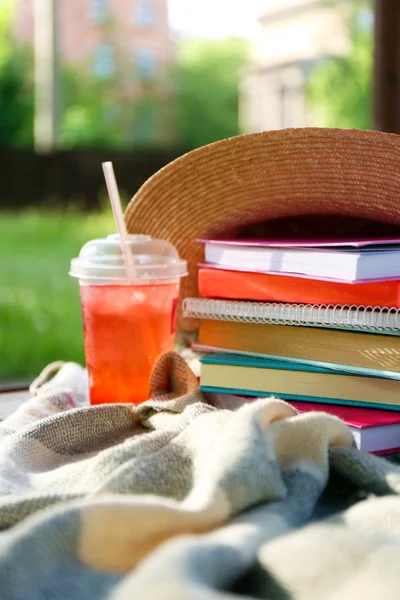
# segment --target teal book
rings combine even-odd
[[[355,366],[316,360],[309,360],[285,356],[285,357],[270,354],[242,351],[241,350],[240,355],[254,358],[267,359],[276,362],[294,363],[296,365],[309,365],[313,367],[318,367],[327,368],[329,371],[359,375],[373,376],[400,380],[400,371],[394,371]],[[191,347],[194,352],[210,354],[216,354],[237,355],[238,351],[195,343]]]
[[[340,369],[254,357],[237,354],[213,354],[201,359],[200,389],[204,392],[222,393],[253,397],[265,397],[274,396],[282,399],[386,409],[400,411],[400,381],[397,377],[373,374],[369,375],[365,371],[358,373],[350,372],[344,367]]]

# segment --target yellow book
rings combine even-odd
[[[276,357],[295,359],[299,361],[314,361],[320,363],[328,363],[375,370],[393,372],[400,372],[400,337],[398,336],[308,327],[223,321],[202,319],[200,327],[198,342],[201,346],[214,347],[231,351],[266,355]]]

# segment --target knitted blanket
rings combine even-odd
[[[52,380],[36,388],[36,395],[0,425],[0,595],[3,600],[75,599],[93,600],[168,599],[189,600],[243,598],[318,600],[400,598],[400,498],[400,468],[390,461],[361,453],[353,447],[350,431],[342,421],[322,413],[299,415],[286,403],[275,399],[251,401],[233,411],[210,405],[198,390],[196,377],[179,354],[164,355],[155,369],[151,384],[151,400],[139,406],[115,404],[88,407],[86,371],[77,365],[66,363]]]

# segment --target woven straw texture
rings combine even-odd
[[[240,228],[253,224],[288,217],[318,215],[353,217],[368,219],[400,226],[400,136],[370,131],[306,128],[266,132],[235,137],[206,146],[182,156],[159,171],[146,182],[132,199],[125,214],[128,231],[132,233],[144,233],[170,241],[176,246],[181,256],[187,260],[190,273],[181,286],[181,298],[197,295],[197,264],[203,260],[203,246],[196,242],[196,238],[232,235]],[[196,321],[183,320],[179,313],[178,328],[189,331],[196,329]]]

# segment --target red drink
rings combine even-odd
[[[173,349],[175,333],[175,316],[179,293],[180,278],[186,274],[186,261],[180,259],[175,247],[163,240],[153,240],[147,236],[129,235],[127,242],[133,263],[126,265],[118,236],[112,235],[105,239],[93,240],[84,245],[78,257],[72,260],[70,274],[80,280],[86,363],[89,377],[90,404],[127,402],[125,403],[139,403],[148,399],[150,375],[154,365],[160,355]]]
[[[89,376],[90,398],[91,404],[118,402],[139,403],[148,399],[149,381],[152,369],[159,355],[173,349],[175,328],[175,315],[180,283],[141,285],[82,285],[80,289],[82,306],[86,362]]]

